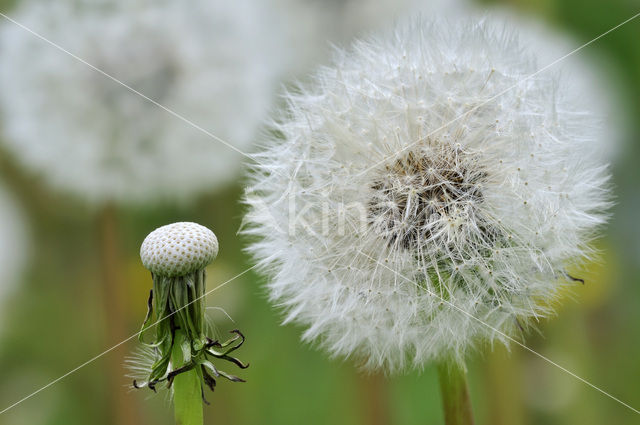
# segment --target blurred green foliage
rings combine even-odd
[[[267,302],[262,277],[250,272],[210,294],[207,305],[223,308],[236,322],[232,323],[219,309],[211,312],[221,333],[239,326],[248,339],[238,356],[252,363],[250,369],[238,373],[249,381],[244,384],[220,383],[215,393],[207,396],[212,405],[206,408],[206,423],[299,425],[330,424],[434,424],[443,423],[435,371],[431,369],[392,378],[362,375],[351,363],[333,359],[299,341],[300,330],[294,326],[280,327],[281,314]],[[4,307],[0,351],[0,410],[119,342],[107,339],[109,324],[102,299],[98,213],[65,196],[47,191],[42,181],[21,171],[6,154],[0,153],[0,177],[6,180],[25,210],[34,235],[33,255],[20,289]],[[617,202],[607,236],[599,242],[604,258],[584,271],[587,283],[577,287],[554,319],[539,325],[540,333],[528,335],[527,345],[630,404],[639,408],[640,350],[640,282],[638,266],[640,255],[640,225],[638,221],[640,169],[635,162],[640,154],[640,18],[602,38],[583,52],[602,62],[633,127],[626,133],[627,143],[620,162],[614,168]],[[638,415],[518,346],[513,346],[511,354],[498,347],[473,356],[469,361],[472,398],[478,423],[495,425],[556,424],[638,424]],[[152,281],[138,260],[139,245],[148,231],[172,221],[196,221],[216,231],[222,248],[219,256],[209,269],[209,285],[212,289],[252,265],[242,250],[244,241],[236,235],[242,217],[241,181],[237,186],[182,207],[167,206],[148,209],[120,209],[117,216],[123,275],[127,283],[124,320],[129,336],[137,331],[145,313],[147,292]],[[135,337],[1,416],[0,424],[64,425],[113,423],[116,399],[106,382],[115,375],[125,394],[131,390],[123,368],[113,370],[136,345]],[[584,43],[639,12],[640,3],[625,0],[513,0],[511,6],[545,20]],[[128,393],[134,404],[138,423],[172,424],[172,414],[164,396],[141,390]],[[4,13],[12,1],[2,0],[0,8]]]

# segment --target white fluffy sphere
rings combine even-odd
[[[183,200],[235,180],[243,158],[240,154],[16,25],[5,21],[0,32],[0,104],[3,115],[7,146],[24,165],[43,176],[51,184],[92,202],[117,201],[136,203],[160,200]],[[29,0],[20,3],[12,18],[52,42],[224,140],[241,151],[247,151],[271,103],[280,67],[280,33],[264,3],[258,0],[195,0],[186,4],[169,0],[63,1]]]
[[[214,233],[204,226],[190,222],[178,222],[157,228],[146,237],[141,246],[140,253],[143,265],[154,274],[167,277],[182,276],[205,268],[218,254],[218,242]]]
[[[268,285],[272,299],[287,312],[287,320],[305,325],[304,339],[317,342],[335,355],[361,358],[367,367],[381,367],[391,371],[447,357],[460,361],[475,342],[503,340],[531,320],[550,314],[560,288],[571,280],[564,267],[590,254],[588,243],[605,219],[608,205],[608,172],[600,153],[604,144],[600,118],[593,113],[592,87],[581,83],[588,80],[571,77],[581,69],[549,70],[523,82],[543,65],[538,60],[539,40],[520,39],[516,29],[488,17],[477,21],[415,20],[386,35],[355,43],[351,50],[338,52],[332,65],[319,71],[311,83],[288,95],[288,110],[274,126],[283,139],[273,139],[261,154],[247,198],[246,234],[259,237],[249,248],[272,278]]]

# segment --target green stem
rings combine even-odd
[[[172,384],[175,418],[177,425],[203,425],[203,409],[201,379],[199,375],[200,370],[196,368],[175,376]],[[184,355],[181,346],[185,339],[185,335],[181,329],[176,329],[174,343],[171,356],[172,368],[174,370],[184,365]]]
[[[110,204],[105,206],[98,216],[97,224],[100,235],[100,243],[103,299],[105,304],[105,318],[108,325],[106,329],[106,343],[113,344],[123,339],[129,332],[126,325],[127,319],[125,308],[127,293],[126,279],[122,277],[123,261],[119,237],[119,226],[117,209],[114,205]],[[122,391],[122,364],[119,356],[112,356],[107,361],[108,374],[109,396],[109,410],[112,415],[107,422],[123,425],[134,425],[144,422],[132,398],[126,391]]]
[[[446,425],[473,425],[474,423],[465,370],[455,362],[445,362],[438,365],[438,372],[443,403],[445,422]]]

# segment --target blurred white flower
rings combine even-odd
[[[25,166],[43,175],[49,183],[95,203],[112,200],[138,203],[163,199],[186,198],[235,180],[243,156],[14,24],[5,22],[0,33],[0,98],[8,147]],[[242,151],[249,149],[258,128],[271,104],[281,66],[279,30],[265,4],[258,0],[221,1],[196,0],[185,4],[168,0],[56,1],[23,1],[11,16],[18,22],[226,141]]]
[[[554,69],[522,81],[540,68],[536,41],[520,40],[516,29],[490,17],[480,20],[415,20],[386,35],[355,43],[350,50],[337,52],[332,66],[320,70],[309,84],[288,95],[288,110],[274,126],[278,135],[261,154],[246,201],[249,207],[244,233],[257,237],[249,249],[272,277],[268,286],[272,300],[287,312],[286,321],[305,325],[304,340],[315,341],[334,355],[359,358],[369,367],[392,371],[450,357],[461,362],[466,351],[478,342],[506,341],[504,335],[514,335],[531,320],[549,315],[561,288],[572,280],[564,267],[593,254],[588,245],[599,225],[605,222],[608,203],[608,172],[601,153],[607,141],[591,95],[593,88]]]
[[[0,304],[7,297],[18,282],[24,267],[27,255],[27,234],[26,225],[19,209],[10,195],[5,189],[4,185],[0,184]]]

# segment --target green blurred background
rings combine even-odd
[[[146,311],[146,298],[152,280],[139,261],[138,249],[145,235],[156,227],[175,221],[195,221],[213,229],[221,242],[220,256],[208,269],[208,284],[211,289],[251,266],[251,261],[242,251],[245,241],[236,235],[242,216],[241,183],[182,207],[169,206],[146,209],[108,208],[99,213],[64,195],[49,191],[42,181],[17,167],[8,155],[0,151],[0,176],[24,209],[33,239],[30,260],[18,289],[3,306],[0,345],[0,410],[39,388],[136,332]],[[443,423],[435,369],[389,378],[361,374],[351,363],[335,360],[299,341],[300,328],[279,325],[280,315],[267,301],[260,276],[250,272],[210,294],[207,304],[223,308],[234,320],[234,324],[219,310],[210,311],[221,333],[239,326],[248,340],[237,356],[251,363],[250,369],[238,373],[249,381],[244,384],[220,383],[215,393],[207,396],[212,405],[206,408],[206,422],[213,424],[436,424]],[[598,244],[603,253],[601,261],[590,265],[584,274],[586,285],[576,286],[553,319],[539,325],[539,332],[528,335],[526,345],[635,407],[640,407],[640,307],[640,225],[637,219],[640,208],[640,168],[636,163],[640,155],[640,17],[594,43],[579,54],[590,55],[604,67],[621,111],[626,112],[632,126],[625,131],[626,145],[613,169],[617,201],[607,232]],[[513,346],[510,353],[500,346],[469,358],[471,394],[477,423],[497,425],[548,424],[640,424],[637,414],[520,347]],[[155,396],[147,390],[132,391],[122,366],[124,358],[137,346],[134,338],[0,416],[0,424],[112,424],[125,411],[130,424],[172,424],[172,413],[164,395]],[[586,42],[640,11],[638,0],[513,0],[509,5],[571,34],[579,42]],[[102,286],[105,245],[117,248],[118,256],[107,261],[127,284],[125,292],[117,294],[121,308],[117,313],[125,334],[114,334],[103,300],[112,299],[114,292]],[[12,2],[0,1],[0,10],[10,12]]]

